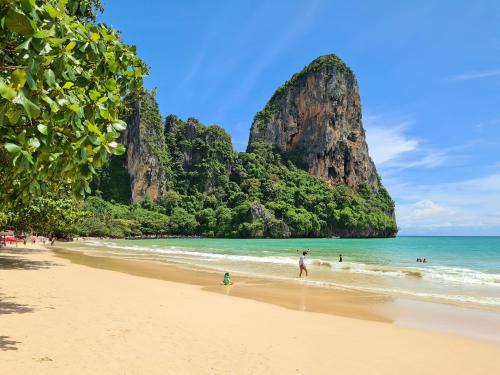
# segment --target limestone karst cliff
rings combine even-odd
[[[274,145],[310,173],[334,185],[341,183],[354,187],[366,181],[373,189],[379,189],[379,181],[375,166],[368,153],[368,149],[362,124],[361,105],[357,81],[352,71],[335,55],[326,55],[317,58],[278,89],[266,105],[263,110],[257,113],[252,124],[249,144],[260,141]]]
[[[131,192],[131,198],[133,202],[141,202],[147,195],[154,199],[165,193],[167,186],[166,173],[167,163],[165,147],[165,142],[163,134],[163,121],[156,101],[152,95],[148,93],[143,93],[142,95],[132,98],[127,101],[127,112],[125,118],[128,125],[127,129],[123,135],[123,140],[127,147],[126,160],[127,169],[130,176]]]
[[[123,233],[197,234],[212,237],[327,237],[331,236],[354,237],[390,237],[397,233],[394,211],[394,202],[381,183],[369,154],[361,119],[361,106],[357,83],[352,71],[334,54],[316,59],[279,88],[262,111],[255,114],[247,152],[235,152],[229,134],[219,125],[206,126],[194,118],[183,120],[172,114],[163,121],[153,94],[146,93],[128,100],[124,120],[129,124],[122,140],[127,146],[127,155],[112,158],[95,183],[95,189],[105,200],[133,204],[128,211],[121,208],[125,219]]]

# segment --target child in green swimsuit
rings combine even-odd
[[[225,285],[232,285],[231,277],[229,273],[225,273],[223,281],[224,286]]]

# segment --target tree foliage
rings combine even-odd
[[[65,183],[76,196],[90,191],[89,184],[97,169],[103,165],[108,154],[123,154],[124,146],[117,143],[117,138],[127,125],[119,118],[124,96],[129,92],[138,89],[147,70],[145,65],[136,55],[135,47],[128,46],[122,42],[117,31],[103,24],[96,25],[93,21],[97,11],[102,9],[100,0],[25,0],[19,1],[5,0],[0,2],[0,181],[1,187],[0,200],[4,204],[18,200],[29,202],[31,195],[40,196],[55,189]]]
[[[86,213],[82,209],[82,202],[64,196],[64,194],[51,194],[43,197],[38,197],[34,198],[27,204],[21,204],[18,206],[12,207],[8,214],[8,225],[19,233],[35,233],[49,236],[53,235],[57,237],[67,237],[74,233],[74,225],[83,219]]]

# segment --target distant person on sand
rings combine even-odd
[[[226,285],[231,285],[233,284],[231,280],[231,277],[229,273],[225,273],[224,275],[223,284]]]
[[[339,262],[343,262],[342,254],[339,254]]]
[[[302,277],[302,273],[304,270],[307,278],[308,275],[308,271],[305,264],[305,257],[307,256],[308,252],[309,251],[304,251],[302,256],[300,256],[299,261],[299,270],[300,268],[299,278]]]

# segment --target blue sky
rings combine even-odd
[[[236,149],[245,150],[253,114],[263,107],[276,88],[316,57],[323,54],[336,53],[352,68],[358,79],[370,152],[389,191],[396,201],[400,234],[500,235],[500,1],[344,1],[312,0],[238,1],[234,0],[214,1],[107,0],[101,20],[121,30],[125,41],[137,45],[139,54],[151,68],[145,85],[158,88],[157,98],[163,115],[173,113],[183,118],[196,117],[206,124],[218,123],[231,134]]]

